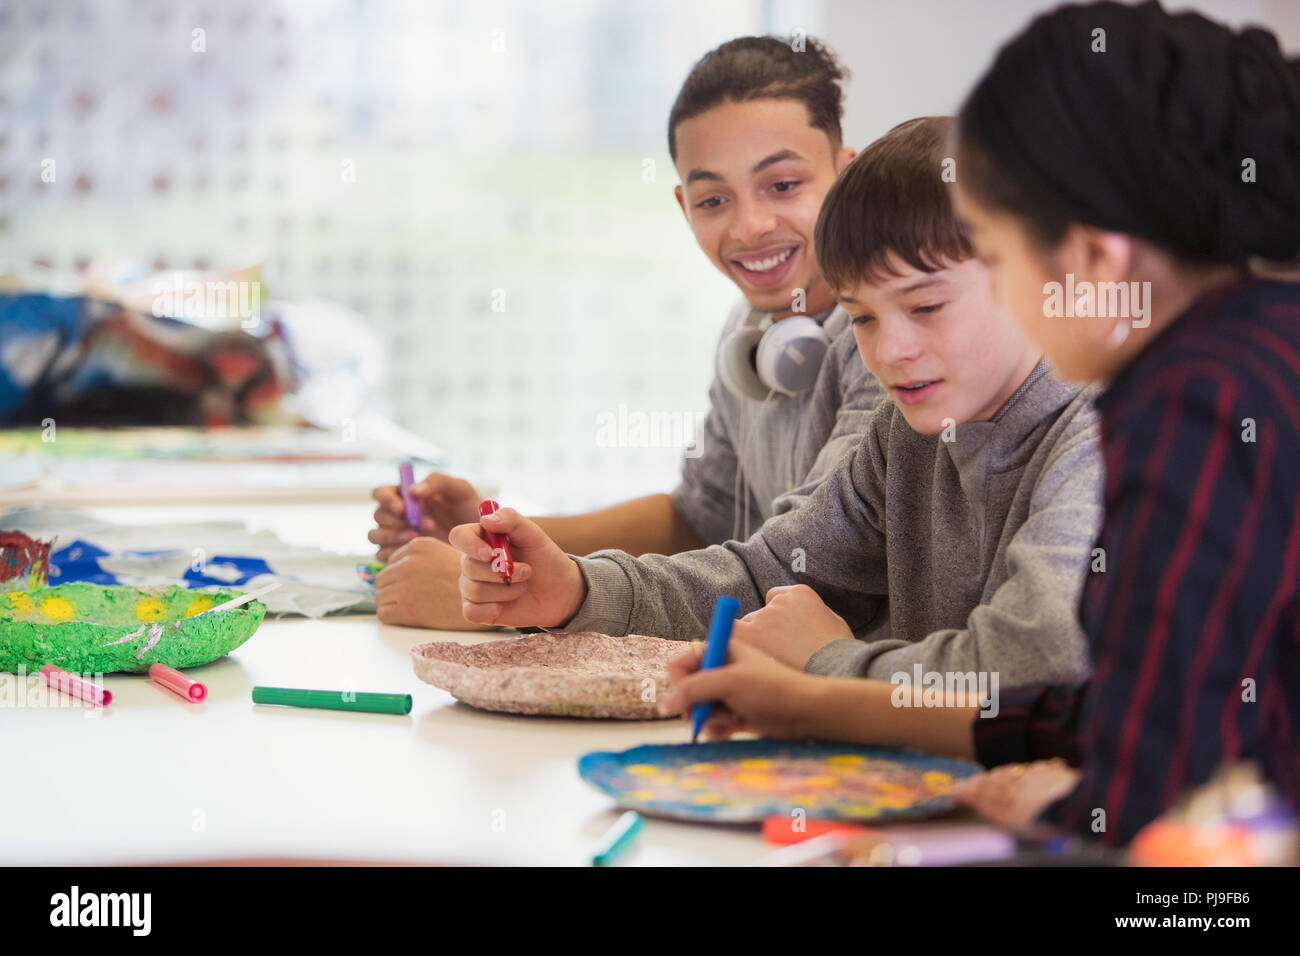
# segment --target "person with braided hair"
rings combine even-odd
[[[1251,759],[1294,807],[1300,800],[1300,286],[1249,275],[1251,261],[1289,262],[1300,254],[1300,68],[1283,57],[1272,34],[1255,27],[1236,33],[1195,13],[1169,14],[1155,2],[1133,7],[1110,2],[1066,7],[1040,18],[1004,48],[961,110],[956,203],[1009,308],[1065,378],[1105,383],[1098,400],[1106,466],[1105,519],[1096,545],[1106,570],[1094,568],[1080,608],[1094,672],[1082,686],[1004,689],[998,719],[975,722],[974,749],[982,763],[1019,765],[972,784],[966,798],[987,813],[1026,817],[1048,799],[1044,820],[1123,844],[1191,787],[1207,782],[1223,762]],[[1125,315],[1061,318],[1043,307],[1047,286],[1068,276],[1079,283],[1140,283],[1148,292],[1144,322]],[[1055,757],[1074,765],[1028,768],[1022,762]]]

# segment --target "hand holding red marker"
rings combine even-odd
[[[494,625],[559,627],[573,618],[586,596],[586,582],[576,562],[552,541],[538,525],[509,508],[497,509],[496,502],[484,501],[478,522],[457,525],[449,534],[448,543],[462,554],[459,584],[463,616],[472,623]]]
[[[487,541],[492,550],[492,558],[491,565],[492,571],[501,576],[505,584],[510,584],[514,569],[513,561],[510,552],[508,540],[506,535],[489,531],[484,527],[484,533]],[[479,515],[484,516],[495,513],[501,509],[496,500],[488,499],[481,502],[478,507]]]

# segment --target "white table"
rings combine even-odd
[[[373,616],[267,621],[249,641],[226,658],[188,672],[208,685],[208,699],[189,705],[143,676],[113,675],[103,680],[115,699],[98,714],[78,707],[0,709],[0,863],[71,865],[276,858],[433,863],[587,864],[594,847],[618,816],[611,799],[579,778],[575,763],[587,751],[686,741],[690,732],[682,721],[623,722],[499,715],[469,708],[413,676],[408,647],[429,640],[491,641],[512,633],[437,632],[381,625]],[[109,520],[185,521],[236,516],[291,540],[362,549],[371,507],[351,504],[309,507],[100,509],[94,513]],[[772,850],[756,831],[648,819],[634,846],[619,861],[627,865],[750,864]],[[410,693],[415,704],[409,717],[253,705],[253,684]]]

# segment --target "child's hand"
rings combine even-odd
[[[715,701],[713,711],[702,732],[706,739],[725,739],[737,732],[751,732],[774,738],[799,739],[813,735],[811,718],[815,713],[819,677],[805,674],[773,659],[750,646],[730,644],[727,665],[701,672],[699,667],[705,644],[696,642],[669,663],[672,690],[660,704],[664,713],[682,712],[684,719],[691,720],[691,710],[697,702]]]
[[[478,507],[482,497],[470,483],[462,479],[439,473],[432,473],[411,486],[411,494],[420,502],[425,519],[421,523],[421,532],[431,534],[443,541],[447,541],[451,529],[458,525],[476,521],[478,516]],[[422,531],[431,518],[433,528],[428,532]]]
[[[489,628],[467,622],[462,615],[459,582],[461,554],[447,544],[430,537],[418,537],[393,551],[388,564],[375,578],[377,614],[380,621],[387,624],[454,630],[485,630]]]
[[[960,802],[969,806],[990,820],[1011,827],[1022,827],[1032,822],[1052,803],[1072,790],[1076,785],[1080,775],[1078,771],[1069,767],[1062,759],[1003,765],[981,774],[959,780],[952,786],[951,793]]]
[[[431,536],[445,542],[451,529],[457,525],[477,520],[477,506],[481,499],[471,484],[461,479],[438,473],[433,473],[411,486],[411,494],[421,505],[422,517],[418,528],[412,528],[406,519],[404,503],[398,487],[393,485],[372,489],[372,496],[378,503],[374,516],[377,527],[369,532],[368,539],[379,546],[377,560],[389,561],[394,550],[419,535]]]
[[[379,546],[375,559],[388,562],[397,548],[416,538],[420,531],[411,527],[405,518],[404,505],[397,486],[383,486],[372,489],[371,496],[379,503],[373,515],[377,526],[368,532],[368,540]],[[431,519],[426,518],[421,521],[422,528],[427,520],[432,524]]]
[[[732,640],[747,644],[784,663],[802,670],[811,656],[827,644],[854,636],[847,623],[827,606],[811,588],[805,585],[773,587],[766,594],[766,606],[739,619],[733,626]]]
[[[449,538],[451,546],[462,553],[459,584],[464,618],[472,623],[521,626],[561,626],[575,615],[586,597],[586,584],[578,567],[539,527],[510,508],[506,508],[453,528]],[[514,567],[509,586],[491,567],[491,549],[486,540],[484,529],[507,536]]]

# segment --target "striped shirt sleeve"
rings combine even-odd
[[[1293,493],[1278,495],[1276,418],[1257,398],[1244,399],[1242,384],[1214,361],[1202,360],[1168,366],[1144,386],[1127,408],[1112,408],[1119,440],[1107,445],[1107,520],[1100,540],[1108,570],[1091,575],[1082,614],[1093,652],[1094,670],[1080,715],[1081,780],[1074,791],[1047,809],[1044,819],[1115,845],[1129,842],[1143,825],[1161,814],[1189,787],[1206,781],[1223,761],[1259,755],[1265,720],[1260,703],[1275,691],[1278,616],[1291,599],[1300,539]],[[1244,430],[1249,418],[1257,432]]]
[[[1023,762],[1061,757],[1074,767],[1079,764],[1078,730],[1080,709],[1085,696],[1086,685],[1027,685],[999,691],[996,712],[990,709],[981,713],[993,713],[992,717],[976,716],[973,728],[977,760],[989,768],[1004,763]]]

